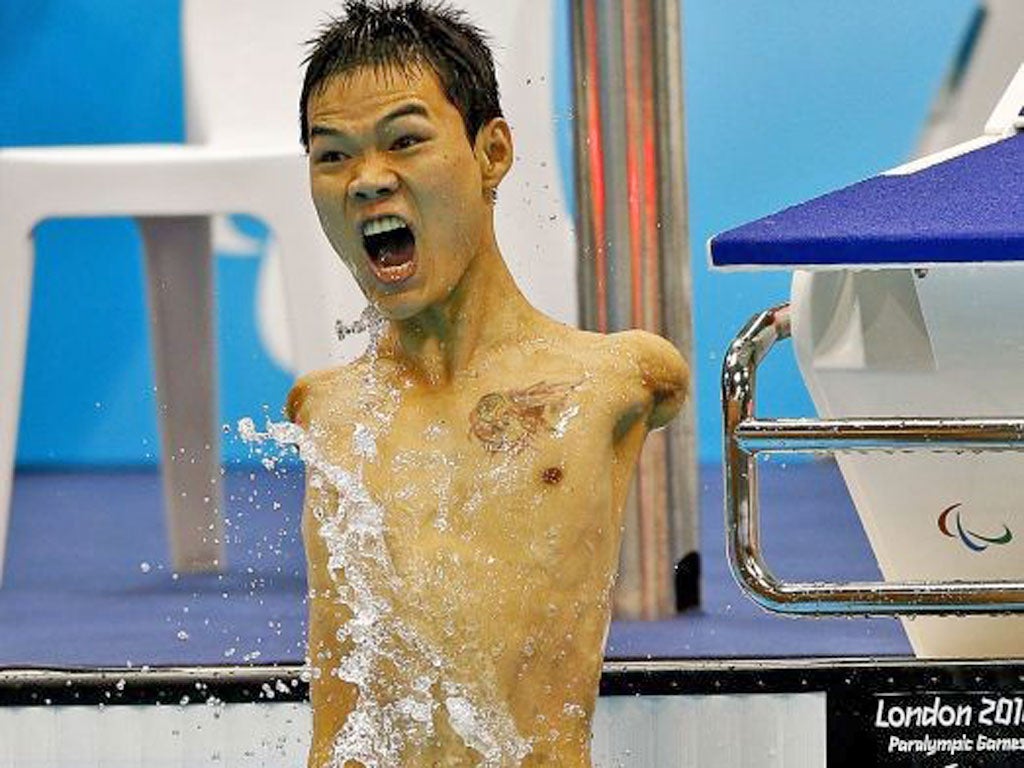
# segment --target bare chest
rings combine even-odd
[[[568,383],[542,384],[523,390],[489,390],[449,399],[411,396],[396,413],[392,425],[379,436],[377,456],[363,468],[366,481],[391,512],[396,524],[428,525],[437,530],[465,534],[488,527],[501,528],[517,519],[520,525],[586,489],[590,494],[600,491],[599,474],[592,470],[606,460],[604,446],[610,442],[608,430],[586,418],[586,401]]]
[[[389,410],[354,414],[333,424],[331,439],[333,458],[358,478],[383,509],[389,543],[397,555],[422,556],[434,551],[461,552],[465,558],[492,563],[515,555],[525,565],[551,560],[595,531],[602,532],[611,516],[612,420],[582,382],[568,377],[547,377],[519,387],[476,386],[445,395],[405,390]]]

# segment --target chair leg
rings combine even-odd
[[[189,572],[223,570],[226,566],[223,524],[220,455],[217,422],[217,380],[215,362],[213,267],[210,221],[208,217],[138,217],[145,251],[152,341],[154,353],[161,438],[165,512],[174,569]]]
[[[25,362],[28,325],[30,308],[33,259],[33,245],[30,233],[20,229],[0,229],[0,260],[3,264],[3,279],[0,283],[0,585],[3,580],[6,547],[11,509],[13,477]]]

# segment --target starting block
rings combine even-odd
[[[733,342],[724,364],[722,389],[725,414],[727,533],[734,574],[757,601],[772,610],[810,614],[899,614],[917,655],[932,657],[1024,657],[1024,616],[983,616],[1024,612],[1024,327],[1024,65],[999,101],[981,137],[713,237],[708,244],[712,265],[719,268],[785,267],[795,269],[790,304],[757,315]],[[784,583],[775,578],[760,554],[756,484],[758,453],[834,453],[886,581],[882,583]],[[799,367],[821,419],[758,419],[753,408],[756,366],[776,341],[791,336]]]

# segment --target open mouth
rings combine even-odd
[[[408,278],[414,273],[416,268],[415,251],[415,237],[409,225],[399,217],[392,214],[365,221],[362,227],[363,245],[369,257],[371,267],[380,281],[390,283],[399,282]]]

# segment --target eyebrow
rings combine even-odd
[[[375,128],[406,116],[419,116],[427,119],[430,115],[424,105],[415,102],[411,102],[399,106],[377,121]],[[342,130],[327,125],[315,124],[310,128],[310,139],[319,136],[346,137],[350,134]]]

